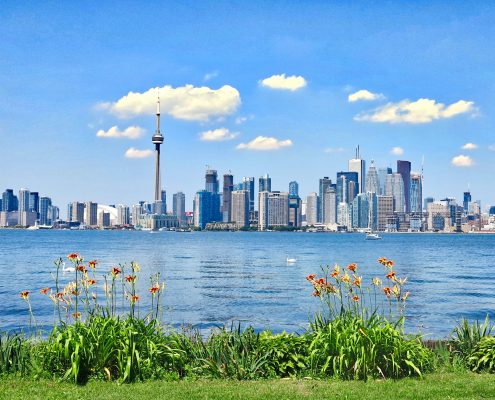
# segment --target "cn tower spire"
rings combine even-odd
[[[155,196],[154,198],[155,202],[161,201],[161,190],[160,167],[160,147],[164,140],[164,139],[160,131],[160,104],[159,93],[158,96],[157,102],[156,121],[156,131],[152,138],[152,143],[155,144]]]

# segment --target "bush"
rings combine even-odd
[[[261,347],[268,355],[268,360],[264,366],[267,375],[273,377],[280,377],[295,376],[306,370],[307,365],[307,353],[310,342],[309,334],[298,336],[293,334],[283,333],[274,335],[269,331],[263,331],[260,335],[260,343]]]
[[[488,314],[483,323],[476,321],[471,325],[466,319],[462,319],[460,323],[453,330],[451,343],[454,355],[458,355],[466,362],[482,338],[486,337],[491,335],[495,327],[490,323]]]
[[[20,373],[25,374],[29,372],[32,366],[31,359],[31,344],[25,337],[19,334],[0,334],[0,374],[13,373]]]
[[[419,337],[408,338],[403,335],[402,331],[379,316],[373,316],[367,319],[350,314],[344,314],[328,322],[320,318],[312,325],[313,331],[313,338],[309,348],[309,364],[314,373],[339,377],[345,379],[366,379],[371,377],[394,378],[409,376],[421,376],[424,371],[430,370],[433,360],[433,353],[423,346]]]
[[[495,337],[483,337],[475,347],[471,355],[468,359],[468,365],[473,371],[477,372],[481,372],[483,371],[491,373],[495,373]]]

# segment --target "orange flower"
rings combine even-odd
[[[46,295],[49,291],[51,289],[47,288],[44,288],[40,290],[41,295],[42,294],[45,294]]]
[[[131,303],[134,303],[140,300],[140,297],[137,295],[135,295],[131,297]]]
[[[97,265],[97,260],[92,260],[88,262],[89,267],[95,269]]]
[[[410,294],[410,293],[408,290],[402,297],[402,301],[406,301]]]
[[[361,287],[362,277],[358,276],[354,276],[354,280],[352,284],[357,287]]]
[[[82,272],[83,274],[87,273],[87,268],[83,265],[78,265],[76,268],[76,270]]]
[[[377,261],[382,264],[385,265],[385,264],[387,261],[388,260],[384,257],[380,257]]]
[[[131,283],[135,282],[136,278],[136,276],[134,275],[130,275],[125,277],[126,281]]]
[[[359,296],[356,295],[352,297],[352,300],[356,302],[359,301],[360,297],[359,299]]]
[[[320,297],[321,293],[320,291],[316,290],[312,293],[312,296],[316,297]]]
[[[86,282],[88,286],[92,286],[92,285],[96,284],[96,280],[92,279],[88,279]]]
[[[357,267],[358,266],[354,263],[353,263],[349,265],[348,264],[347,269],[353,272],[355,272]]]
[[[390,279],[394,279],[394,278],[396,274],[394,271],[392,271],[387,274],[386,275],[387,278]]]
[[[377,277],[374,277],[372,280],[372,284],[376,286],[380,286],[382,283],[381,279]]]
[[[81,317],[81,313],[79,312],[75,313],[73,313],[72,316],[76,319],[80,318]]]
[[[312,281],[316,276],[316,274],[310,274],[309,275],[308,274],[306,278],[308,281]]]
[[[160,290],[160,286],[157,284],[155,285],[150,288],[149,287],[149,292],[153,295],[154,295]]]
[[[335,271],[333,271],[330,276],[335,278],[336,277],[338,276],[339,272]]]
[[[342,278],[340,278],[342,282],[349,283],[350,281],[350,277],[346,272],[345,274],[340,277]]]
[[[326,282],[325,278],[322,277],[315,281],[317,283],[315,284],[321,285],[325,285],[326,283]]]
[[[111,269],[111,273],[113,276],[114,277],[118,276],[121,272],[121,269],[118,267],[114,267]]]
[[[78,253],[72,253],[67,256],[67,257],[70,261],[74,262],[82,260]]]
[[[386,296],[389,297],[391,293],[391,291],[390,287],[387,287],[383,288],[383,291]]]
[[[28,299],[30,292],[28,291],[24,291],[20,292],[20,294],[21,298],[26,299]]]
[[[394,266],[394,262],[391,260],[387,260],[384,265],[389,268],[392,268]]]

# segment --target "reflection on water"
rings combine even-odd
[[[483,319],[487,313],[494,315],[495,303],[495,255],[492,250],[495,244],[495,235],[448,235],[402,234],[385,235],[382,241],[365,241],[363,236],[358,234],[247,233],[181,233],[167,232],[151,235],[147,232],[107,231],[17,231],[0,230],[0,328],[13,329],[25,326],[28,320],[24,303],[19,297],[19,291],[27,289],[37,292],[41,288],[53,284],[49,272],[54,271],[53,260],[74,251],[79,252],[88,259],[97,258],[100,262],[99,269],[105,271],[116,264],[136,260],[142,267],[142,278],[139,284],[142,291],[142,308],[146,307],[147,276],[159,271],[166,282],[165,305],[165,318],[171,325],[192,324],[206,328],[236,321],[253,324],[258,329],[301,331],[319,305],[305,279],[306,274],[318,272],[321,265],[358,263],[365,282],[384,270],[375,260],[382,256],[394,259],[400,274],[409,277],[410,300],[407,311],[407,327],[412,331],[418,330],[436,337],[446,336],[460,317]],[[53,321],[53,305],[44,296],[33,294],[33,305],[37,319],[48,325]],[[286,257],[297,258],[297,263],[287,264]],[[67,282],[72,277],[67,274],[61,278]]]

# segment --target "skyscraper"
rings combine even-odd
[[[217,194],[219,191],[219,183],[218,178],[217,171],[209,168],[206,170],[205,177],[205,190],[211,193],[213,193]]]
[[[196,193],[194,200],[194,225],[203,229],[204,229],[208,223],[213,222],[222,222],[222,216],[220,212],[220,195],[206,190],[201,190]]]
[[[372,231],[376,231],[378,227],[378,198],[376,193],[374,192],[367,192],[366,195],[367,195],[368,203],[368,226]]]
[[[78,202],[72,202],[70,206],[68,208],[68,212],[70,212],[70,221],[73,222],[78,222],[82,224],[84,223],[84,212],[85,208],[84,203]]]
[[[380,189],[380,190],[379,194],[384,195],[385,195],[385,188],[386,176],[393,173],[392,168],[388,167],[384,168],[382,168],[378,169],[378,178]]]
[[[160,131],[160,102],[159,97],[157,102],[156,119],[156,129],[155,133],[152,138],[152,143],[155,144],[155,191],[154,198],[155,202],[161,201],[161,187],[160,164],[160,147],[164,140],[163,136]]]
[[[19,211],[22,212],[29,211],[30,201],[30,193],[29,189],[20,189],[19,192]]]
[[[289,195],[289,226],[298,227],[302,226],[302,203],[301,198],[297,195]]]
[[[117,222],[118,225],[129,225],[130,223],[130,210],[128,206],[120,204],[117,208],[118,215]]]
[[[39,193],[37,192],[30,192],[29,211],[30,211],[36,212],[37,216],[39,213]]]
[[[85,224],[91,226],[97,226],[98,222],[97,218],[98,210],[98,204],[93,202],[87,202],[85,203],[84,218]]]
[[[140,225],[140,221],[139,223],[140,218],[143,213],[142,205],[140,204],[136,204],[132,206],[131,215],[131,221],[134,226],[135,227],[141,226]]]
[[[44,225],[47,226],[52,224],[52,206],[51,199],[48,197],[40,197],[39,200],[39,221],[40,225]]]
[[[268,193],[268,226],[271,227],[284,226],[288,226],[289,222],[289,199],[288,192],[282,192],[276,191]]]
[[[394,208],[394,199],[392,195],[379,195],[377,199],[378,206],[378,210],[377,221],[378,219],[377,228],[379,231],[383,231],[387,230],[388,219],[393,216]]]
[[[259,193],[258,212],[258,229],[261,231],[268,229],[268,197],[270,193],[269,191],[260,191]]]
[[[268,174],[263,175],[265,176],[259,178],[259,192],[261,192],[266,191],[271,192],[271,179]]]
[[[403,184],[402,175],[398,173],[390,174],[386,175],[385,195],[393,196],[394,202],[394,212],[404,213],[405,211],[404,182]]]
[[[471,203],[472,199],[470,191],[469,190],[463,193],[463,208],[465,213],[467,213],[469,209],[469,203]]]
[[[312,192],[307,196],[306,205],[306,219],[307,225],[311,226],[317,224],[317,216],[318,200],[318,196],[316,192]]]
[[[378,174],[373,160],[372,160],[366,176],[365,191],[373,193],[380,194],[380,183]]]
[[[247,190],[248,191],[249,203],[249,211],[254,211],[254,200],[255,188],[254,177],[243,177],[243,190]]]
[[[363,193],[365,190],[365,172],[366,174],[365,160],[360,158],[359,145],[356,149],[356,158],[349,160],[348,165],[348,171],[352,172],[356,172],[358,175],[358,182],[357,193]]]
[[[412,213],[422,213],[422,179],[421,174],[413,172],[411,173],[410,208]]]
[[[411,211],[410,201],[411,197],[410,198],[411,178],[411,161],[397,160],[397,173],[401,175],[402,177],[404,189],[404,196],[405,212],[408,213]]]
[[[233,183],[233,175],[230,173],[224,174],[223,179],[223,187],[222,206],[223,222],[230,222],[232,219],[232,193],[234,184]]]
[[[332,180],[328,177],[324,177],[320,179],[319,180],[319,185],[318,212],[318,221],[319,223],[323,223],[323,219],[324,201],[324,195],[328,187],[332,186]]]
[[[14,189],[6,189],[4,193],[2,195],[2,211],[8,212],[17,211],[18,211],[18,200],[17,196],[14,195],[13,190]]]
[[[369,224],[369,203],[367,195],[365,193],[361,193],[356,196],[353,201],[351,206],[352,210],[352,228],[368,228]]]
[[[187,221],[185,213],[185,194],[182,192],[178,192],[173,195],[173,214],[178,218],[180,227],[181,226],[187,225]]]
[[[337,221],[337,210],[336,191],[334,187],[330,186],[326,190],[323,196],[324,199],[323,204],[322,223],[326,225],[331,224],[335,224]]]
[[[289,183],[289,195],[294,196],[298,196],[299,194],[299,186],[297,182],[296,181],[292,181],[290,182]]]
[[[249,226],[249,194],[247,190],[239,190],[237,191],[232,191],[232,222],[234,222],[238,228],[244,228]]]
[[[337,193],[337,203],[345,202],[348,204],[350,204],[358,193],[358,188],[359,184],[358,179],[359,177],[357,172],[337,172],[337,181],[336,185]]]

